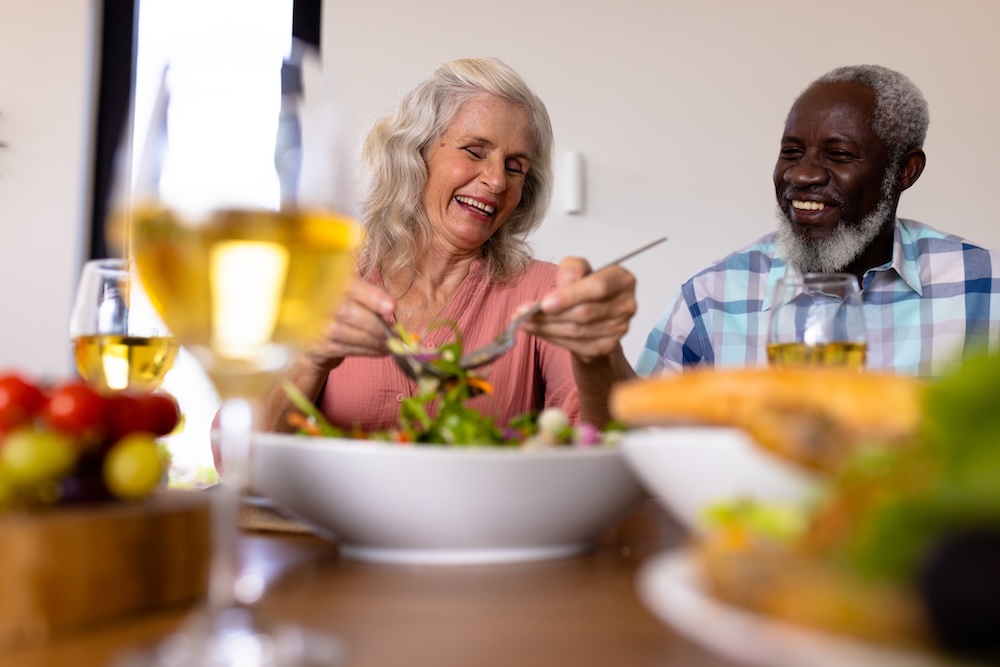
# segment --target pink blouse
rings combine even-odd
[[[492,417],[501,427],[520,414],[549,407],[561,407],[575,424],[579,419],[579,399],[568,350],[519,331],[515,347],[490,365],[477,370],[494,386],[494,393],[470,400],[469,405]],[[349,357],[329,374],[326,386],[318,401],[319,406],[331,423],[342,428],[359,428],[366,431],[384,430],[398,425],[399,408],[402,398],[416,394],[416,383],[401,370],[390,356],[378,357]],[[523,276],[505,284],[492,283],[486,276],[483,262],[476,261],[455,297],[437,319],[455,321],[463,337],[463,347],[467,352],[486,344],[503,329],[518,306],[537,300],[555,286],[557,267],[549,262],[533,261]],[[421,341],[431,348],[452,340],[452,329],[444,326],[427,334]],[[376,274],[371,280],[379,285],[382,279]]]

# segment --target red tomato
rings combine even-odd
[[[55,388],[50,395],[49,400],[45,408],[45,416],[54,427],[66,433],[74,435],[91,435],[98,431],[107,432],[107,417],[110,400],[102,395],[82,381],[70,381]]]
[[[148,430],[156,436],[165,436],[169,434],[176,428],[180,421],[180,411],[176,400],[169,394],[153,393],[140,395],[139,399],[143,404],[146,417]]]
[[[46,398],[43,392],[35,385],[14,374],[5,374],[0,377],[0,431],[7,431],[30,420],[46,404]]]
[[[142,432],[151,432],[150,420],[145,405],[138,394],[118,393],[108,398],[109,404],[106,420],[108,427],[106,441],[111,444],[130,434]]]

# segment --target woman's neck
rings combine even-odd
[[[411,270],[398,272],[391,275],[382,274],[382,282],[386,289],[397,301],[396,321],[412,332],[424,331],[439,318],[455,297],[477,258],[471,256],[459,257],[435,258],[434,253],[425,253]]]

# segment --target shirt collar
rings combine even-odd
[[[776,246],[774,253],[774,258],[768,273],[766,290],[762,300],[761,310],[765,312],[769,311],[773,304],[777,284],[780,279],[786,275],[794,275],[799,272],[787,263],[781,252],[780,248]]]
[[[862,291],[868,287],[877,273],[894,270],[900,277],[918,296],[922,296],[922,284],[920,278],[920,269],[917,257],[916,239],[910,229],[903,225],[900,219],[896,218],[894,225],[892,259],[883,265],[872,268],[865,272],[862,282]],[[762,302],[762,311],[768,311],[772,308],[777,283],[784,275],[795,275],[799,273],[795,268],[787,264],[781,253],[780,248],[776,247],[774,253],[775,259],[769,271],[767,289]]]
[[[910,229],[905,226],[900,219],[896,218],[894,226],[892,261],[877,267],[874,267],[865,272],[862,282],[863,289],[867,288],[873,280],[876,273],[895,270],[905,284],[911,288],[918,296],[922,296],[922,283],[920,277],[920,268],[917,256],[917,240]]]

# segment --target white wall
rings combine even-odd
[[[669,243],[629,263],[639,278],[640,309],[625,346],[634,361],[645,335],[680,282],[709,261],[771,229],[773,208],[770,178],[784,116],[792,99],[812,78],[837,65],[873,61],[906,72],[925,91],[931,106],[928,167],[919,183],[902,198],[901,213],[963,234],[986,245],[1000,248],[1000,227],[994,223],[992,200],[1000,171],[1000,136],[994,123],[1000,95],[995,73],[1000,63],[1000,4],[992,0],[845,0],[835,5],[786,0],[615,0],[509,0],[503,4],[442,0],[327,0],[323,39],[328,58],[340,68],[359,136],[371,119],[446,58],[495,54],[519,70],[549,104],[559,151],[581,150],[588,166],[587,209],[582,216],[562,213],[558,189],[549,218],[535,238],[538,255],[549,260],[576,253],[599,263],[654,236],[669,234]],[[47,374],[66,374],[70,368],[65,326],[80,260],[89,176],[91,21],[100,0],[0,0],[0,140],[10,144],[0,155],[0,369],[15,366]]]
[[[538,256],[554,260],[568,254],[582,255],[597,264],[660,234],[670,235],[669,243],[627,264],[639,278],[639,311],[624,346],[634,362],[648,332],[681,282],[701,267],[773,228],[774,199],[771,177],[784,118],[793,99],[812,79],[840,64],[877,63],[905,72],[924,92],[931,108],[927,168],[920,182],[902,198],[899,213],[966,236],[987,246],[1000,247],[1000,225],[995,224],[995,191],[1000,172],[1000,133],[996,130],[1000,91],[995,72],[1000,64],[1000,4],[992,0],[844,0],[836,4],[783,0],[614,0],[509,0],[503,3],[471,3],[464,0],[366,0],[362,2],[327,2],[322,40],[328,61],[339,69],[359,137],[375,115],[448,58],[490,55],[500,57],[522,74],[546,102],[554,124],[558,155],[570,150],[583,152],[587,173],[587,207],[583,216],[563,213],[560,177],[549,217],[534,239]]]
[[[9,145],[0,149],[0,361],[0,370],[16,368],[28,373],[65,377],[71,370],[67,327],[71,299],[83,252],[83,236],[89,191],[89,153],[91,117],[92,28],[98,0],[44,0],[28,3],[17,0],[0,0],[0,141]]]

